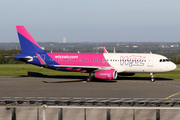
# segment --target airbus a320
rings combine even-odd
[[[154,73],[159,73],[172,71],[176,69],[176,65],[173,62],[169,61],[167,57],[161,55],[149,53],[108,53],[105,48],[103,48],[105,52],[103,53],[52,53],[46,52],[43,50],[41,48],[38,44],[29,33],[24,26],[16,26],[22,52],[22,54],[14,55],[15,59],[19,60],[42,67],[61,71],[69,71],[76,72],[89,73],[89,77],[87,78],[87,82],[90,82],[94,78],[105,80],[112,80],[117,79],[118,74],[125,75],[133,75],[136,73],[150,73],[151,78],[150,81],[153,82],[155,81],[154,77]]]

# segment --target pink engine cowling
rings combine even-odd
[[[114,70],[98,70],[100,71],[96,71],[95,74],[95,78],[107,80],[112,80],[117,78],[117,72]]]

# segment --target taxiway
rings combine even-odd
[[[179,93],[180,89],[180,79],[156,79],[156,82],[150,82],[149,78],[134,78],[136,77],[129,78],[127,77],[119,78],[119,80],[113,81],[102,81],[86,82],[84,81],[86,77],[76,77],[78,76],[70,77],[60,77],[52,76],[54,77],[48,76],[43,77],[11,76],[0,76],[0,97],[66,97],[75,98],[79,97],[86,98],[178,98],[180,97]],[[32,120],[37,118],[37,109],[29,107],[27,108],[17,108],[17,118],[20,120],[26,119],[28,120]],[[75,120],[73,119],[83,120],[84,116],[84,112],[83,109],[63,109],[63,119]],[[112,115],[111,119],[114,120],[120,119],[123,120],[131,120],[133,117],[133,110],[124,110],[112,109],[111,114]],[[156,114],[156,110],[135,110],[136,119],[142,120],[146,119],[150,120],[155,119]],[[106,119],[106,110],[104,109],[100,110],[94,109],[87,109],[87,119]],[[161,110],[161,118],[164,119],[179,120],[179,110]],[[57,109],[47,109],[47,119],[57,120],[58,116]],[[11,119],[11,110],[7,110],[1,107],[0,110],[1,116],[0,114],[0,119]],[[42,109],[40,109],[40,119],[42,119]]]
[[[113,81],[102,81],[88,82],[84,81],[86,77],[76,77],[78,76],[70,77],[49,77],[51,76],[45,77],[34,77],[12,76],[0,76],[0,97],[69,97],[98,98],[165,98],[170,96],[180,91],[180,79],[156,79],[156,82],[151,82],[150,83],[149,78],[133,78],[135,77],[129,78],[127,77],[119,78],[119,80]],[[175,95],[177,96],[172,96],[175,97],[179,97],[180,95]]]

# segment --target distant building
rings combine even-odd
[[[170,45],[170,47],[178,47],[178,44],[173,44],[175,45]]]
[[[131,46],[134,48],[138,48],[138,46]]]
[[[44,50],[45,50],[45,47],[41,46],[41,49]]]
[[[175,48],[179,47],[178,44],[173,44],[171,45],[161,45],[158,47],[165,48]]]
[[[63,43],[66,43],[66,38],[64,36],[63,40]]]

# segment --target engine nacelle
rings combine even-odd
[[[107,80],[112,80],[117,78],[117,72],[114,70],[98,70],[100,71],[96,71],[94,75],[95,77],[95,78]]]
[[[128,76],[134,76],[136,74],[134,73],[120,73],[117,75]]]

